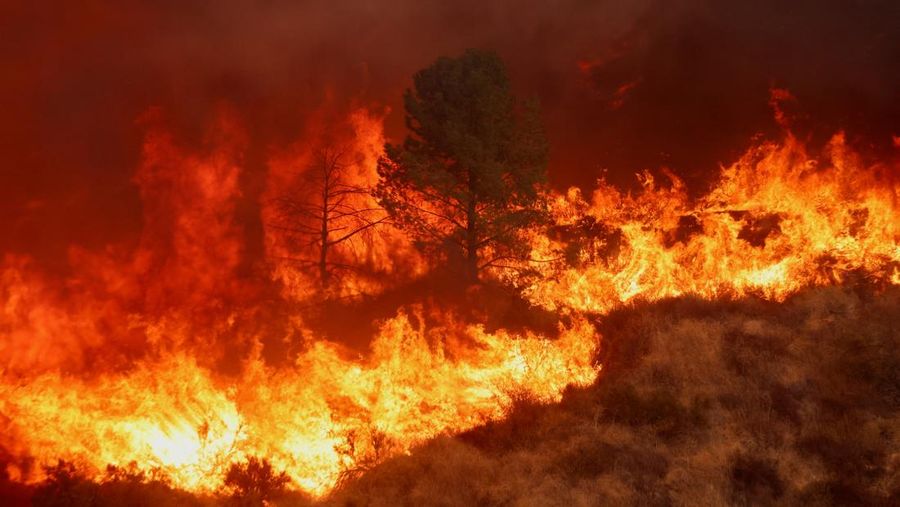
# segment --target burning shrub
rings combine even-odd
[[[225,489],[231,492],[231,497],[236,505],[247,506],[267,505],[269,501],[276,499],[284,495],[290,479],[285,472],[276,473],[268,461],[250,456],[245,463],[234,463],[228,470],[225,476],[224,485]]]
[[[36,490],[32,499],[32,505],[52,507],[92,505],[97,492],[97,485],[85,479],[72,463],[61,460],[56,465],[44,467],[44,471],[47,477],[44,481]]]
[[[32,500],[32,506],[53,507],[116,507],[125,505],[137,507],[153,507],[161,505],[200,506],[212,503],[206,498],[197,496],[175,488],[167,481],[156,474],[139,471],[134,463],[126,467],[109,466],[102,480],[96,481],[86,478],[73,463],[60,460],[55,466],[44,467],[46,478],[35,491]]]

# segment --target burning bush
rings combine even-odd
[[[229,492],[234,503],[241,506],[259,506],[266,505],[271,501],[283,497],[290,479],[285,472],[275,472],[268,460],[249,457],[245,463],[233,463],[225,475],[224,484],[225,490]]]
[[[148,474],[137,469],[135,463],[125,467],[108,466],[103,479],[97,480],[89,479],[72,463],[60,460],[56,465],[45,467],[46,478],[35,490],[31,500],[33,506],[62,507],[109,507],[126,505],[141,507],[148,507],[161,505],[194,506],[203,506],[212,504],[211,499],[197,496],[176,488],[160,474]]]

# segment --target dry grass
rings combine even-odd
[[[893,289],[878,294],[833,287],[807,290],[782,304],[753,300],[709,302],[686,297],[622,310],[601,319],[603,375],[593,387],[569,392],[562,403],[548,407],[522,402],[507,420],[427,444],[409,455],[391,460],[333,494],[326,503],[343,506],[430,505],[900,505],[900,291]]]
[[[390,459],[358,478],[347,482],[320,503],[337,506],[504,505],[514,506],[673,505],[900,505],[900,289],[888,289],[881,293],[832,287],[809,289],[781,304],[752,299],[712,302],[685,297],[623,309],[598,320],[598,329],[605,339],[598,359],[605,365],[601,378],[590,388],[570,390],[560,404],[542,405],[522,399],[507,419],[456,436],[436,439],[406,455]],[[63,477],[38,489],[34,498],[44,505],[109,505],[129,503],[132,497],[158,504],[200,505],[241,500],[240,496],[193,499],[162,484],[123,475],[98,485],[68,476]],[[308,505],[311,501],[301,495],[281,496],[271,499],[275,505]],[[87,494],[87,503],[49,501]],[[261,505],[259,495],[242,503]]]

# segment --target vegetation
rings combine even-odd
[[[293,240],[291,245],[299,252],[315,251],[314,258],[299,258],[291,259],[303,266],[315,268],[322,291],[327,291],[335,270],[349,267],[333,260],[333,251],[337,246],[371,230],[387,218],[383,210],[365,204],[360,197],[368,194],[369,190],[352,182],[345,159],[345,150],[336,147],[326,146],[317,151],[314,163],[304,171],[297,186],[279,198],[278,203],[282,224],[272,224]]]
[[[109,507],[126,505],[138,507],[151,507],[161,505],[181,506],[188,507],[214,505],[213,499],[200,497],[175,489],[163,478],[138,471],[134,466],[124,467],[109,466],[103,479],[99,481],[91,481],[85,478],[71,462],[59,461],[57,465],[45,468],[46,480],[36,488],[30,502],[35,506],[58,507]]]
[[[783,304],[753,299],[710,302],[687,297],[623,309],[599,320],[604,345],[598,359],[604,366],[602,377],[588,389],[570,390],[561,404],[546,406],[522,401],[506,420],[489,424],[459,436],[432,441],[410,455],[392,459],[334,493],[329,502],[334,505],[892,505],[900,504],[900,329],[900,290],[892,287],[878,296],[869,291],[834,287],[807,289]]]
[[[405,94],[406,123],[411,133],[401,145],[387,145],[378,168],[381,180],[376,190],[376,196],[398,226],[411,234],[423,248],[446,255],[453,265],[461,266],[470,281],[478,280],[479,272],[525,254],[516,238],[518,231],[540,219],[542,207],[538,188],[546,179],[547,148],[536,105],[532,103],[521,103],[513,96],[504,65],[495,53],[470,49],[458,58],[442,58],[414,75],[414,87]]]
[[[271,501],[286,496],[286,487],[290,482],[289,477],[283,472],[277,473],[267,460],[250,457],[246,462],[233,464],[226,473],[224,483],[226,490],[230,491],[232,504],[246,507],[264,505]]]
[[[223,489],[215,495],[198,496],[173,488],[165,478],[138,471],[134,465],[125,468],[109,466],[102,480],[94,481],[87,479],[74,464],[62,461],[55,466],[44,469],[47,477],[31,494],[31,505],[46,507],[70,507],[157,506],[164,505],[194,507],[224,505],[228,506],[257,507],[276,504],[306,505],[311,502],[305,494],[287,491],[290,480],[285,473],[276,471],[267,460],[250,457],[245,462],[233,464],[225,473]],[[27,496],[19,495],[23,504]]]
[[[163,480],[133,470],[111,467],[103,481],[88,482],[67,462],[47,470],[48,480],[33,491],[33,505],[333,505],[338,506],[441,505],[900,505],[900,322],[900,289],[891,287],[876,295],[870,289],[827,288],[806,289],[783,304],[754,299],[714,302],[685,297],[618,310],[598,321],[604,345],[596,360],[604,365],[602,377],[589,388],[569,390],[560,404],[544,405],[521,399],[508,418],[456,436],[436,439],[406,455],[392,458],[346,480],[330,496],[316,502],[301,494],[286,492],[287,478],[265,461],[252,458],[228,470],[225,489],[214,497],[195,497],[173,489]]]
[[[292,490],[289,476],[257,456],[232,465],[222,476],[223,490],[201,497],[175,489],[163,476],[129,467],[109,467],[101,479],[88,480],[75,465],[63,461],[44,470],[46,479],[36,487],[18,484],[0,469],[0,497],[41,506],[171,505],[325,505],[350,506],[437,505],[900,505],[900,288],[874,284],[862,275],[845,277],[845,287],[808,288],[783,303],[754,298],[708,301],[688,296],[652,303],[635,303],[602,316],[592,315],[603,341],[595,362],[603,366],[599,380],[587,388],[570,389],[559,404],[543,405],[521,395],[507,417],[459,435],[437,438],[406,454],[388,458],[389,439],[373,431],[373,455],[345,471],[329,496],[317,500]],[[300,251],[315,251],[315,258],[299,260],[315,268],[324,292],[339,264],[332,259],[337,246],[366,235],[388,220],[414,237],[420,246],[460,268],[471,285],[485,270],[525,258],[521,231],[546,219],[541,187],[546,178],[547,149],[536,106],[515,99],[502,62],[494,53],[470,50],[457,58],[442,58],[414,75],[414,87],[404,95],[409,135],[401,145],[387,145],[377,168],[381,179],[375,191],[353,184],[339,149],[323,148],[296,192],[289,192],[279,202],[281,214]],[[366,300],[326,301],[319,326],[346,337],[346,327],[360,330],[360,344],[379,320],[410,304],[433,305],[491,329],[523,327],[550,335],[567,316],[530,307],[516,290],[492,279],[468,288],[461,300],[455,282],[432,273]],[[563,256],[570,265],[597,261],[621,245],[623,233],[589,217],[550,232],[567,245]],[[777,215],[766,215],[736,236],[757,248],[779,227]],[[673,244],[703,229],[696,219],[681,220],[666,242]],[[351,437],[336,452],[355,457],[357,442]]]

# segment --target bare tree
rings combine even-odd
[[[297,186],[278,199],[279,213],[283,223],[275,226],[292,237],[301,257],[291,259],[316,269],[322,290],[328,290],[333,270],[352,266],[332,260],[334,248],[388,220],[387,213],[369,197],[369,189],[352,181],[344,160],[347,152],[343,149],[327,146],[318,150],[313,164],[303,172]],[[313,256],[302,256],[311,251]]]

